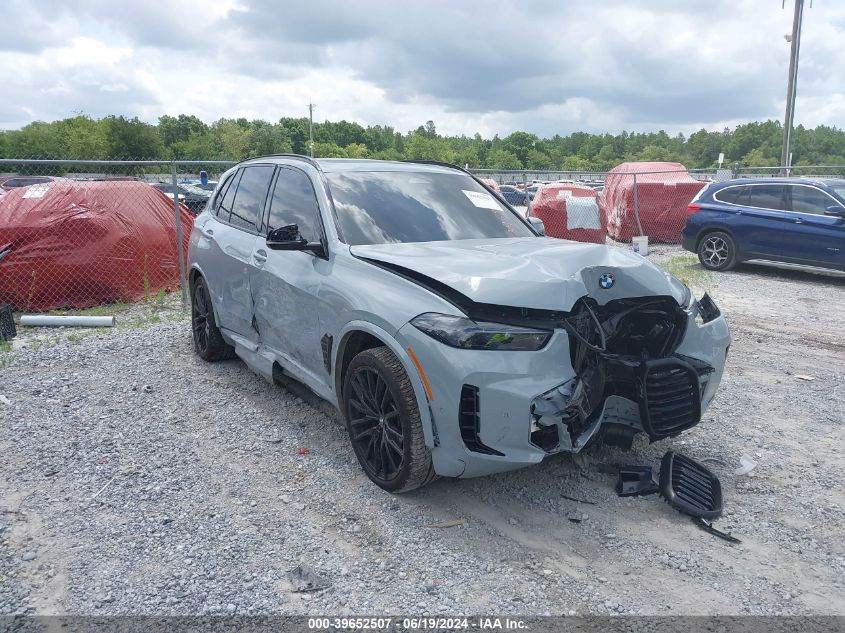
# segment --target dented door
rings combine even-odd
[[[254,302],[255,320],[261,342],[284,357],[288,358],[323,382],[328,382],[328,373],[323,363],[321,339],[324,333],[320,316],[322,309],[319,293],[324,280],[330,272],[331,263],[306,251],[273,251],[266,246],[266,238],[260,238],[256,251],[259,261],[252,267],[251,285]],[[299,169],[281,166],[271,187],[265,233],[282,226],[297,224],[303,237],[309,241],[319,241],[321,235],[316,196],[309,177]]]

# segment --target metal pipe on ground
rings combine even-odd
[[[113,327],[115,323],[115,316],[78,316],[38,315],[21,315],[20,322],[20,326],[41,327]]]

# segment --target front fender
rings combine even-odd
[[[354,320],[347,323],[338,334],[339,342],[335,351],[332,364],[334,375],[335,392],[338,402],[338,407],[343,413],[343,407],[340,397],[343,377],[339,375],[338,370],[351,334],[355,332],[364,332],[373,336],[385,344],[400,361],[412,385],[417,402],[426,445],[430,448],[434,447],[434,432],[431,413],[428,400],[422,380],[417,369],[408,353],[392,335],[382,328],[369,322],[358,320]]]

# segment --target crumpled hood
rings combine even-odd
[[[624,249],[550,238],[523,238],[489,239],[350,246],[350,252],[357,257],[409,269],[450,287],[478,303],[540,309],[569,311],[581,296],[590,295],[601,305],[619,298],[661,295],[671,296],[681,303],[686,292],[682,283],[640,255]],[[603,290],[598,281],[606,272],[613,276],[613,287]]]

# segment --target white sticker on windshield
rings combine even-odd
[[[559,190],[557,193],[556,199],[568,199],[572,197],[572,192],[568,190]]]
[[[49,189],[49,185],[32,185],[27,188],[22,197],[23,198],[42,198],[46,194]]]
[[[476,207],[483,208],[487,208],[497,210],[501,208],[499,204],[491,194],[482,192],[478,192],[466,190],[461,190]]]

